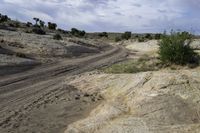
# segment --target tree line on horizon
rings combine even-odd
[[[46,22],[40,19],[41,18],[34,17],[33,20],[36,23],[27,22],[26,25],[28,27],[33,27],[33,32],[35,33],[42,34],[46,34],[45,31],[46,28],[50,30],[56,30],[60,32],[65,34],[65,33],[69,34],[69,33],[74,36],[79,37],[84,37],[86,34],[85,30],[80,30],[76,28],[71,28],[71,30],[70,31],[64,30],[60,28],[57,28],[57,24],[52,22],[50,22],[44,23]],[[144,42],[146,40],[150,40],[154,39],[159,40],[163,34],[164,33],[158,33],[154,34],[148,33],[140,35],[141,34],[134,34],[133,36],[133,33],[129,31],[126,31],[120,35],[116,36],[114,40],[117,42],[124,40],[128,40],[132,38],[132,37],[136,38],[139,42]],[[1,23],[12,20],[6,15],[4,15],[0,13],[0,23]],[[109,37],[109,33],[107,32],[100,32],[102,33],[98,33],[98,37],[101,38],[107,38]],[[19,26],[19,22],[15,22],[17,23],[13,26]]]
[[[159,52],[158,52],[160,60],[161,60],[166,63],[173,63],[183,65],[190,63],[197,64],[199,64],[199,54],[195,53],[194,49],[190,47],[190,43],[191,43],[194,36],[190,33],[185,31],[186,32],[175,32],[172,30],[170,34],[166,34],[166,31],[162,34],[159,33],[155,34],[151,34],[149,33],[140,35],[140,37],[137,33],[134,37],[138,39],[138,42],[144,42],[145,40],[149,40],[153,39],[160,40],[159,43]],[[26,25],[28,27],[33,27],[32,31],[37,34],[42,34],[40,35],[46,34],[45,29],[46,27],[50,30],[56,30],[61,31],[65,33],[65,31],[61,29],[57,29],[57,25],[56,23],[48,22],[46,26],[44,21],[38,18],[34,17],[33,19],[35,22],[35,24],[30,23],[32,22],[27,22]],[[116,36],[115,40],[116,42],[124,40],[128,40],[132,38],[133,34],[129,31],[127,31],[122,34],[117,36]],[[83,30],[79,30],[76,28],[72,28],[70,32],[66,32],[74,36],[79,37],[84,37],[87,33]],[[13,21],[6,15],[2,15],[0,12],[0,24],[9,21]],[[98,35],[101,39],[103,37],[108,38],[109,34],[107,32],[103,32],[98,34]],[[57,33],[53,37],[53,39],[60,40],[62,39],[61,35]],[[19,26],[19,22],[14,25],[15,26]]]
[[[74,36],[79,37],[84,37],[86,33],[84,30],[80,30],[76,28],[71,28],[71,31],[67,31],[60,28],[57,28],[57,24],[52,22],[47,22],[47,26],[45,22],[46,21],[41,20],[40,18],[34,17],[33,20],[35,23],[33,24],[32,22],[28,22],[25,24],[28,28],[29,27],[33,28],[32,31],[33,32],[37,34],[41,34],[42,35],[46,34],[45,30],[46,28],[50,30],[55,30],[59,31],[63,33],[69,33]],[[3,23],[13,21],[13,23],[10,23],[10,26],[13,27],[20,27],[20,22],[16,20],[17,21],[12,20],[6,15],[4,15],[0,13],[0,23]]]

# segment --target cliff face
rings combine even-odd
[[[70,125],[64,133],[78,132],[76,133],[82,132],[109,133],[113,132],[118,133],[129,133],[127,132],[136,133],[166,133],[171,132],[190,133],[188,132],[195,133],[200,132],[200,120],[199,116],[200,112],[200,69],[198,68],[193,70],[185,70],[173,71],[169,70],[153,72],[148,72],[135,74],[109,75],[105,74],[95,75],[97,74],[81,76],[70,83],[70,84],[83,91],[94,93],[99,91],[104,100],[98,107],[93,110],[87,118],[78,121]]]

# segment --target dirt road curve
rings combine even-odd
[[[119,47],[114,47],[107,51],[100,54],[80,59],[76,59],[64,61],[56,63],[52,63],[47,65],[42,65],[28,71],[21,73],[0,77],[0,133],[60,133],[64,131],[68,124],[77,120],[87,115],[89,111],[97,105],[101,101],[101,97],[97,94],[84,94],[72,86],[66,85],[68,84],[63,84],[63,80],[70,76],[94,69],[99,67],[113,62],[118,60],[126,55],[126,51]]]

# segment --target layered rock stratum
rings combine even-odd
[[[97,107],[85,118],[69,125],[64,133],[136,133],[199,133],[200,131],[200,82],[200,69],[197,68],[192,70],[165,70],[154,72],[147,72],[135,74],[118,74],[114,75],[110,74],[100,74],[84,75],[70,82],[70,84],[83,91],[90,93],[98,92],[104,99],[102,103]]]

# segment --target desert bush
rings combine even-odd
[[[99,33],[98,36],[100,37],[104,37],[108,38],[108,33],[106,32],[101,32],[103,33]]]
[[[153,39],[152,35],[148,33],[145,35],[145,37],[146,39],[151,40]]]
[[[145,40],[145,38],[143,37],[139,37],[138,40],[138,42],[144,42]]]
[[[139,38],[139,35],[136,35],[133,37],[138,38]]]
[[[68,34],[68,31],[58,28],[57,31],[59,31],[59,32],[64,34]]]
[[[26,55],[22,53],[17,53],[19,52],[15,53],[15,56],[23,58],[26,58]]]
[[[82,31],[75,28],[72,28],[70,33],[75,36],[77,37],[81,37],[85,36],[86,33],[83,29]]]
[[[26,29],[28,30],[23,31],[26,33],[32,33],[32,30]]]
[[[52,30],[56,30],[57,26],[57,24],[55,23],[48,22],[48,28]]]
[[[39,20],[39,23],[40,27],[44,27],[45,26],[45,22],[41,20]]]
[[[159,40],[161,39],[162,34],[157,33],[156,35],[155,33],[154,39]]]
[[[14,27],[19,28],[20,26],[20,22],[17,20],[13,22],[14,26]]]
[[[39,18],[35,18],[34,16],[33,20],[35,21],[35,25],[38,25],[38,23],[40,19]]]
[[[8,16],[6,15],[4,15],[0,14],[0,23],[5,22],[9,20],[10,20]]]
[[[71,29],[71,34],[74,35],[78,33],[80,31],[78,29],[74,28]]]
[[[34,28],[42,28],[38,25],[33,25]]]
[[[34,27],[44,27],[45,26],[45,22],[38,18],[34,18],[32,19],[36,22],[35,23]]]
[[[44,30],[38,27],[36,27],[32,29],[32,32],[36,34],[43,35],[47,34],[46,33]]]
[[[83,30],[79,32],[79,36],[81,37],[85,36],[86,32]]]
[[[33,24],[31,22],[27,22],[26,25],[27,27],[31,27]]]
[[[16,20],[17,21],[12,21],[7,24],[11,27],[19,28],[21,26],[20,22]]]
[[[60,28],[59,28],[56,30],[62,33],[65,33],[65,30],[64,30]]]
[[[12,23],[9,23],[7,24],[11,27],[15,27],[16,26]]]
[[[159,54],[161,61],[163,61],[165,63],[170,63],[182,65],[190,63],[194,63],[197,62],[197,55],[194,51],[190,46],[191,40],[192,42],[191,34],[190,34],[187,32],[171,32],[171,34],[169,35],[164,34],[161,39],[159,46]]]
[[[53,39],[58,40],[62,40],[62,36],[59,34],[55,34],[53,37]]]
[[[132,33],[130,32],[127,32],[123,33],[121,37],[123,38],[121,39],[126,39],[127,40],[131,38]]]
[[[122,40],[122,38],[120,37],[115,37],[115,42],[123,41]]]
[[[121,73],[134,73],[150,71],[155,71],[160,69],[157,61],[155,61],[146,57],[141,57],[141,60],[140,58],[137,60],[129,60],[117,63],[112,65],[108,67],[103,68],[102,70],[107,73],[112,73],[116,74]]]

